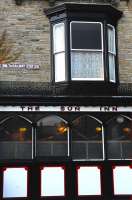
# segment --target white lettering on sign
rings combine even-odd
[[[77,112],[75,111],[80,111],[80,106],[61,106],[60,109],[61,107],[61,111],[69,111],[69,112],[73,111]]]
[[[61,111],[68,112],[75,112],[82,111],[83,112],[88,111],[95,112],[93,111],[98,112],[117,112],[118,111],[118,107],[116,106],[102,106],[96,107],[98,106],[93,107],[89,107],[85,106],[87,107],[81,106],[61,106],[60,109],[61,107]]]
[[[107,112],[112,111],[113,112],[117,112],[118,111],[118,107],[116,106],[101,106],[100,109],[100,111]]]
[[[0,68],[6,68],[4,69],[9,68],[16,68],[23,69],[21,68],[30,69],[28,70],[32,69],[37,70],[35,69],[40,69],[40,66],[37,64],[0,64]]]
[[[31,106],[23,105],[21,106],[0,106],[0,112],[132,112],[132,107],[130,106],[126,107],[116,106],[41,106],[37,105]]]

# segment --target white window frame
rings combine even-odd
[[[54,68],[55,82],[61,82],[66,81],[66,61],[64,60],[64,70],[63,68],[64,72],[63,70],[63,76],[64,76],[63,78],[61,72],[59,76],[57,74],[57,79],[56,76],[56,72],[55,59],[56,55],[58,55],[62,53],[64,54],[64,58],[65,58],[65,23],[64,22],[60,22],[56,24],[54,24],[52,25],[53,29],[52,33],[53,35],[52,34],[53,42],[53,49],[54,63]],[[62,25],[63,25],[64,31],[64,50],[60,51],[56,51],[54,47],[55,42],[54,39],[55,39],[54,36],[54,32],[56,27],[61,25]]]
[[[88,159],[90,158],[86,159],[78,159],[74,158],[76,159],[73,158],[73,161],[104,161],[106,159],[105,156],[105,149],[104,142],[105,144],[104,139],[104,127],[102,121],[101,121],[98,119],[90,115],[88,116],[95,120],[99,123],[100,123],[102,131],[101,130],[102,140],[102,146],[103,158],[99,159],[100,158],[94,158]],[[71,145],[73,141],[71,139]],[[72,156],[72,153],[71,154]]]
[[[107,34],[109,34],[109,28],[113,30],[114,34],[114,50],[112,51],[109,50],[109,39],[108,42],[108,61],[109,59],[109,55],[110,55],[114,56],[114,60],[116,56],[116,45],[115,41],[116,43],[115,38],[115,27],[113,25],[109,24],[107,24]],[[110,81],[111,82],[115,83],[116,81],[116,70],[115,73],[115,80],[111,79],[109,79]],[[110,64],[109,66],[109,73],[110,71]],[[109,36],[108,35],[108,37],[109,37]],[[116,63],[115,62],[115,64],[116,64]],[[116,66],[115,67],[116,69]],[[114,68],[114,70],[115,70],[115,69]],[[109,76],[109,78],[110,78],[110,77]]]
[[[103,78],[72,78],[72,77],[70,78],[74,81],[75,80],[79,80],[83,81],[87,80],[92,81],[97,81],[95,80],[100,81],[104,81],[104,60],[103,56],[104,50],[103,35],[103,24],[101,22],[97,22],[81,21],[71,21],[70,24],[70,52],[74,52],[72,51],[79,52],[79,51],[86,52],[101,52],[102,54],[102,62],[103,74]],[[89,23],[94,24],[100,24],[101,26],[101,47],[103,48],[99,49],[76,49],[72,48],[72,23],[80,23],[91,24]]]

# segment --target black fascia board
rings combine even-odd
[[[0,96],[0,105],[6,106],[10,105],[15,106],[54,106],[77,106],[132,106],[132,96],[92,96],[88,97],[84,96],[61,96],[46,96],[48,97],[36,96]]]

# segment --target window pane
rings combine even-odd
[[[64,171],[63,167],[44,167],[42,171],[41,169],[41,196],[65,196],[65,187],[64,183],[65,185],[64,178]]]
[[[85,115],[73,121],[72,126],[72,155],[73,159],[79,159],[79,160],[83,159],[92,160],[96,160],[103,159],[103,140],[102,125],[96,120],[86,115]]]
[[[55,82],[64,81],[66,80],[65,75],[65,53],[59,53],[54,55],[56,56],[54,57],[55,59]]]
[[[108,158],[111,159],[118,159],[122,157],[122,146],[120,140],[119,142],[115,140],[110,140],[112,141],[107,141],[107,146]]]
[[[96,79],[103,80],[104,78],[104,70],[103,65],[102,52],[71,52],[71,72],[72,80],[98,80]]]
[[[77,171],[78,181],[77,186],[78,184],[78,195],[101,195],[101,180],[100,169],[97,167],[80,167]]]
[[[127,118],[124,116],[119,115],[119,116],[113,118],[108,121],[107,128],[107,155],[109,159],[132,159],[132,133],[131,124],[131,120]]]
[[[132,195],[132,169],[128,166],[116,166],[113,170],[114,187],[114,194],[117,195]]]
[[[13,197],[27,197],[27,171],[23,168],[8,168],[2,173],[4,173],[3,182],[3,196],[4,198]]]
[[[64,34],[64,23],[60,23],[53,26],[53,37],[54,45],[53,43],[54,47],[54,54],[56,52],[57,53],[58,52],[65,51],[65,42],[64,37],[65,39]]]
[[[44,118],[38,121],[37,126],[37,135],[36,133],[37,139],[37,146],[36,144],[37,152],[37,156],[67,156],[68,154],[68,134],[67,125],[60,117],[53,115]]]
[[[108,51],[114,54],[115,54],[115,31],[113,26],[109,25],[108,26]]]
[[[30,123],[22,118],[17,116],[13,117],[8,119],[0,125],[0,158],[3,159],[27,159],[32,158],[32,128]]]
[[[130,140],[131,141],[126,141],[126,142],[122,144],[123,158],[132,159],[132,141]]]
[[[109,78],[111,82],[115,82],[116,81],[115,70],[115,55],[114,55],[110,53],[108,54],[109,58]]]
[[[100,23],[96,23],[78,22],[72,22],[71,25],[71,48],[74,49],[102,49],[101,29],[101,25]]]

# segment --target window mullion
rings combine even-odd
[[[36,124],[35,122],[32,126],[32,158],[33,160],[36,156]]]

